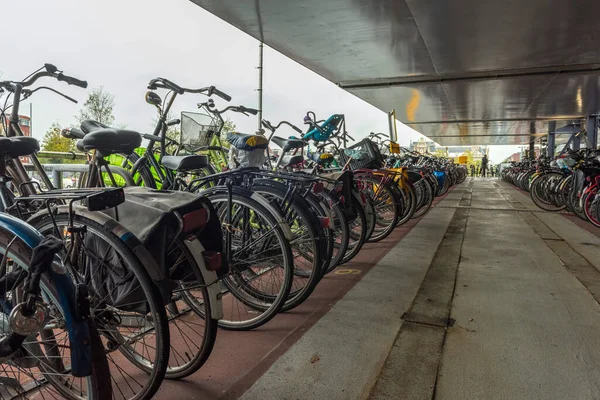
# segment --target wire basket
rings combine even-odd
[[[219,132],[221,123],[209,115],[201,113],[187,112],[181,112],[181,131],[180,144],[188,149],[192,148],[194,149],[205,146],[209,146],[213,136]]]
[[[361,169],[378,169],[383,167],[384,163],[384,159],[377,145],[369,139],[363,139],[363,140],[341,151],[339,156],[341,164],[344,165],[350,160],[349,166],[352,170]]]

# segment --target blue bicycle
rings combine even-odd
[[[51,236],[45,238],[30,225],[10,215],[0,213],[0,398],[24,398],[37,392],[43,398],[96,399],[110,399],[112,395],[110,373],[103,345],[93,321],[89,316],[86,286],[80,285],[76,286],[57,255],[63,248],[63,242]]]

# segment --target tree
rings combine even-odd
[[[46,151],[63,152],[75,151],[75,144],[74,140],[66,138],[61,135],[61,126],[57,123],[53,123],[49,129],[45,134],[42,140],[42,150]]]
[[[113,114],[114,102],[114,95],[107,91],[105,91],[103,87],[99,87],[92,90],[79,114],[76,118],[80,123],[84,120],[91,119],[109,126],[113,124],[115,119]]]
[[[76,149],[74,140],[66,138],[61,135],[61,126],[57,123],[53,123],[44,136],[42,140],[42,151],[63,152],[72,152]],[[56,158],[40,158],[41,163],[62,163],[65,161],[61,156]]]

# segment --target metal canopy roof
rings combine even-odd
[[[531,134],[546,134],[549,120],[557,120],[558,127],[600,112],[600,24],[596,21],[600,11],[600,2],[596,0],[551,1],[545,0],[460,0],[450,1],[428,0],[191,0],[200,6],[384,111],[396,109],[398,119],[442,145],[524,144],[529,142]]]

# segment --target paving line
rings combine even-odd
[[[458,207],[436,252],[412,305],[403,316],[403,323],[385,362],[381,372],[369,396],[370,400],[431,399],[435,394],[435,389],[447,327],[452,325],[450,313],[469,212],[468,207]],[[462,197],[461,203],[470,203],[472,193],[473,179]]]

